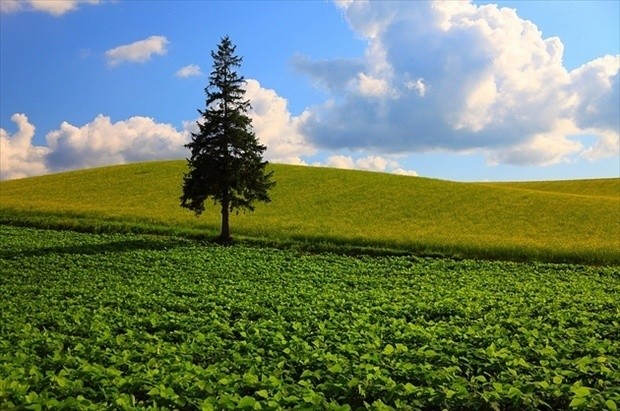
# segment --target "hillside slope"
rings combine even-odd
[[[283,241],[294,240],[349,245],[396,248],[417,252],[426,251],[480,257],[616,263],[620,261],[620,179],[588,180],[565,182],[519,183],[461,183],[380,173],[272,164],[276,184],[271,195],[273,201],[266,205],[259,204],[255,213],[232,215],[232,234]],[[211,207],[199,218],[179,206],[184,160],[132,164],[69,172],[0,183],[0,215],[5,222],[20,218],[49,220],[81,217],[84,221],[113,222],[163,228],[217,232],[220,214],[217,207]]]

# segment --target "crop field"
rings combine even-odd
[[[620,179],[516,183],[463,183],[359,171],[271,164],[277,186],[271,192],[272,203],[258,205],[254,213],[232,215],[231,222],[233,236],[275,243],[325,244],[336,248],[348,246],[400,250],[425,254],[520,261],[572,262],[591,264],[620,264]],[[118,231],[199,236],[214,236],[219,231],[220,211],[209,203],[205,213],[199,218],[179,206],[182,178],[186,166],[184,161],[159,161],[75,171],[31,178],[0,182],[0,222],[44,228],[64,228],[94,232]]]
[[[391,257],[352,257],[240,246],[219,247],[179,238],[124,234],[91,234],[0,226],[0,409],[154,409],[206,410],[235,409],[258,410],[297,409],[355,410],[476,409],[486,410],[569,409],[616,409],[620,403],[620,275],[618,267]]]

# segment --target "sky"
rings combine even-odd
[[[246,95],[253,107],[250,113],[257,138],[267,146],[266,159],[273,162],[369,170],[459,181],[512,181],[620,177],[620,36],[619,1],[373,1],[148,1],[0,0],[0,179],[11,179],[75,169],[150,160],[185,158],[190,154],[184,146],[190,139],[204,102],[212,60],[210,54],[224,36],[229,36],[243,60],[238,72],[246,78]]]

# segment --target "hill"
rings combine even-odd
[[[620,264],[620,179],[517,183],[460,183],[424,178],[358,171],[272,164],[276,186],[272,193],[272,203],[258,206],[255,213],[232,215],[232,235],[260,239],[265,243],[292,242],[329,247],[365,247],[395,249],[410,252],[490,258]],[[185,161],[165,161],[106,167],[0,182],[0,222],[88,230],[122,230],[160,233],[215,234],[219,226],[219,209],[214,205],[199,218],[178,206]]]

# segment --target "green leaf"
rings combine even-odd
[[[240,408],[253,408],[256,402],[255,398],[254,398],[250,396],[244,396],[236,405]]]
[[[394,351],[394,347],[391,344],[387,344],[384,349],[383,352],[383,354],[387,355],[391,355]]]
[[[396,346],[396,351],[399,352],[408,352],[408,347],[406,345],[399,343],[397,343]]]
[[[586,399],[582,397],[576,397],[578,398],[574,398],[569,405],[571,407],[578,407],[585,403],[586,401]]]
[[[558,375],[554,377],[553,380],[554,383],[559,385],[560,384],[563,382],[563,377]]]
[[[350,379],[347,385],[349,387],[347,388],[352,388],[358,386],[360,382],[357,378],[354,377]]]
[[[406,393],[410,394],[415,392],[418,390],[416,386],[410,383],[406,383],[404,386]]]
[[[571,388],[571,390],[575,395],[577,397],[586,397],[590,395],[590,389],[587,387],[582,387],[584,386],[580,387],[577,387]]]
[[[55,380],[59,387],[65,388],[69,386],[70,385],[70,381],[65,378],[61,376],[56,376]]]
[[[303,400],[307,402],[308,403],[319,406],[323,401],[323,397],[315,392],[311,392],[303,396]]]
[[[268,391],[263,389],[256,392],[256,395],[261,396],[259,397],[265,398],[265,399],[269,397],[269,395]]]
[[[309,370],[304,370],[300,377],[302,379],[312,377],[316,376],[315,375],[315,373]]]
[[[129,395],[125,394],[123,394],[117,398],[115,402],[116,404],[117,405],[124,409],[132,408],[132,404]]]
[[[609,410],[613,411],[617,411],[617,407],[615,402],[613,400],[609,399],[605,401],[605,405],[607,406]]]
[[[213,406],[214,405],[209,402],[208,402],[205,400],[201,405],[201,411],[213,411],[215,410]]]
[[[511,397],[519,397],[523,395],[522,391],[515,387],[510,387],[510,389],[508,391],[508,396]]]
[[[444,392],[447,398],[449,399],[453,397],[457,392],[453,390],[445,388],[444,387]]]
[[[328,367],[328,371],[332,372],[330,373],[338,374],[343,372],[343,368],[339,365],[341,364],[336,364],[329,368]]]
[[[173,388],[171,387],[167,387],[163,390],[160,389],[160,395],[164,398],[174,398],[176,395]]]
[[[37,393],[35,392],[30,392],[29,394],[25,396],[25,399],[27,403],[33,403],[37,401],[39,397]]]
[[[519,365],[526,368],[529,368],[530,366],[523,358],[519,358],[519,359],[515,361],[515,365]]]
[[[258,376],[256,374],[250,373],[246,373],[243,378],[244,383],[251,386],[258,384],[259,380]]]

